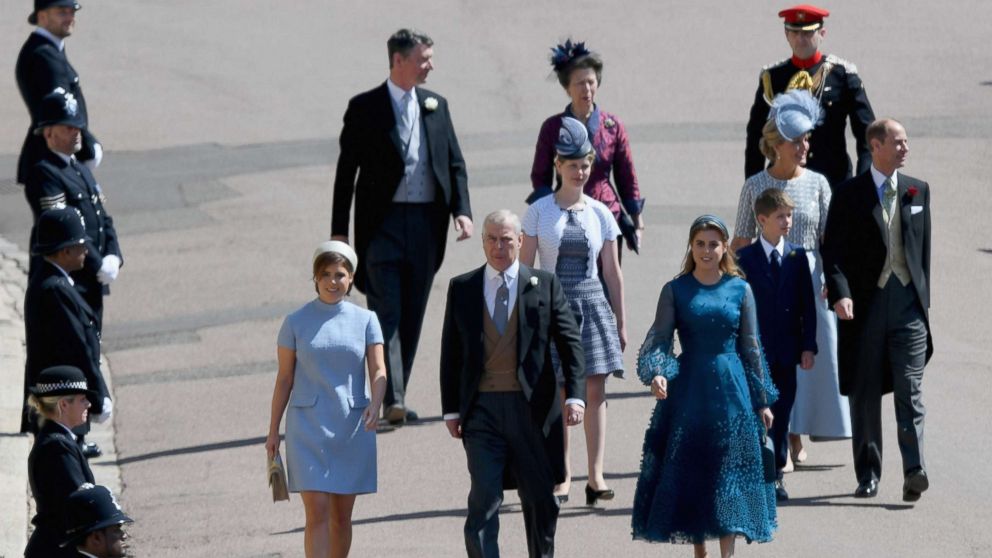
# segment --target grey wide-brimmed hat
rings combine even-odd
[[[806,89],[793,89],[779,95],[773,100],[769,114],[769,119],[773,119],[780,136],[787,141],[793,141],[808,133],[821,122],[823,112],[818,100]]]
[[[316,262],[317,258],[323,254],[328,253],[337,253],[344,257],[351,265],[353,271],[357,271],[358,261],[357,255],[353,248],[348,244],[344,242],[335,240],[323,241],[318,245],[313,254],[312,262]]]
[[[588,132],[584,124],[572,117],[564,116],[562,119],[562,123],[555,146],[556,153],[560,159],[580,159],[586,157],[594,150],[588,138]]]
[[[33,25],[37,25],[37,12],[46,9],[53,7],[73,7],[77,12],[82,6],[74,0],[34,0],[34,10],[28,17],[28,22]]]

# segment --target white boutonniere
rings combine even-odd
[[[438,102],[437,98],[433,97],[429,97],[424,100],[424,108],[429,111],[433,111],[437,109],[439,103]]]
[[[536,276],[531,276],[529,281],[531,285],[535,287],[538,286],[539,282],[539,278]]]
[[[607,118],[604,123],[605,127],[607,128],[611,128],[615,126],[616,122],[611,118]]]

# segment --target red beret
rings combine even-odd
[[[810,31],[818,29],[822,27],[823,19],[829,16],[829,11],[812,5],[798,5],[781,11],[777,14],[784,19],[784,24],[787,29],[801,31]]]

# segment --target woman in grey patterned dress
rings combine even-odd
[[[793,460],[804,461],[806,457],[799,434],[828,438],[849,438],[851,433],[848,400],[838,392],[837,334],[836,318],[827,306],[823,291],[823,266],[819,250],[831,196],[829,184],[824,176],[804,168],[808,149],[808,133],[788,142],[778,130],[776,119],[772,116],[764,127],[760,148],[772,163],[771,167],[747,179],[741,190],[732,250],[749,244],[760,234],[753,208],[754,201],[764,190],[775,187],[784,190],[796,203],[793,226],[786,240],[804,247],[810,261],[817,312],[817,344],[819,349],[813,370],[797,372],[797,392],[790,424],[790,447]]]
[[[541,269],[554,270],[562,284],[565,295],[581,329],[585,360],[587,401],[584,419],[588,462],[588,483],[585,489],[587,505],[614,498],[614,492],[606,486],[604,475],[606,420],[605,378],[610,375],[623,377],[622,350],[626,343],[624,320],[623,285],[617,251],[618,225],[610,210],[602,203],[584,194],[583,189],[590,176],[595,153],[589,141],[585,126],[575,119],[564,116],[556,147],[556,167],[562,178],[562,187],[553,195],[539,199],[529,207],[522,224],[524,235],[520,259],[523,264],[533,267],[536,255],[540,254]],[[571,474],[568,457],[568,432],[566,428],[566,479],[555,491],[561,501],[567,500]],[[601,262],[609,300],[598,277],[597,262]]]

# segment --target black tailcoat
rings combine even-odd
[[[843,298],[853,299],[854,320],[838,320],[838,353],[840,388],[841,394],[848,395],[852,389],[859,356],[861,335],[873,297],[880,291],[877,284],[887,257],[886,237],[887,229],[871,172],[865,172],[841,184],[834,192],[829,209],[822,253],[830,307]],[[905,258],[927,327],[927,362],[933,354],[933,343],[929,325],[931,226],[929,187],[926,182],[899,173],[897,177],[897,203],[900,212]],[[883,376],[883,393],[892,392],[891,374]],[[921,208],[914,215],[913,207]]]
[[[88,115],[79,77],[65,55],[51,40],[37,33],[32,33],[25,42],[18,56],[15,69],[17,85],[30,115],[31,123],[23,145],[18,163],[17,179],[18,183],[25,183],[29,169],[42,157],[47,148],[45,141],[41,136],[34,135],[33,131],[40,119],[40,108],[44,97],[60,87],[75,97],[79,114],[88,124]],[[83,149],[77,156],[82,161],[93,159],[93,145],[98,142],[89,130],[85,128],[82,132],[83,138]]]
[[[41,213],[60,202],[79,210],[83,218],[88,239],[87,247],[89,251],[83,269],[71,274],[90,307],[99,314],[102,307],[102,296],[109,293],[109,287],[98,283],[97,276],[104,256],[112,254],[123,260],[113,220],[104,206],[102,191],[89,169],[81,163],[69,164],[46,147],[43,156],[29,171],[25,185],[25,195],[36,222]],[[35,258],[31,265],[36,265],[41,258]],[[36,231],[32,228],[32,243]]]
[[[52,421],[46,421],[38,433],[28,458],[28,474],[31,491],[38,511],[32,521],[37,528],[26,549],[25,556],[29,558],[56,558],[76,555],[74,548],[59,548],[58,544],[63,540],[66,531],[65,500],[84,483],[94,483],[94,476],[77,443],[62,426]]]
[[[91,400],[90,414],[103,413],[103,399],[111,396],[100,371],[100,344],[96,326],[96,316],[80,294],[57,267],[46,260],[30,277],[25,295],[24,312],[26,351],[24,394],[26,401],[28,394],[28,388],[33,385],[41,371],[54,365],[70,365],[79,368],[86,377],[88,388],[98,395]],[[30,431],[26,413],[22,419],[21,432]]]
[[[825,73],[821,88],[814,91],[814,96],[819,96],[824,115],[823,121],[811,132],[807,157],[807,168],[824,175],[833,188],[852,175],[852,165],[846,148],[846,122],[850,120],[852,133],[856,141],[857,163],[856,173],[866,172],[871,162],[869,146],[865,136],[865,129],[874,119],[874,115],[855,65],[831,55],[825,55],[819,63],[806,71],[814,76],[825,64],[830,64],[830,71]],[[768,74],[772,96],[783,93],[793,76],[801,69],[788,59],[763,69],[748,122],[745,158],[745,179],[765,169],[768,163],[758,147],[763,127],[767,120],[770,107],[766,95],[764,74]]]
[[[558,484],[564,480],[564,457],[562,416],[559,389],[551,359],[551,347],[553,342],[561,360],[566,398],[585,399],[585,363],[580,331],[557,278],[552,274],[520,265],[516,309],[518,320],[518,357],[517,378],[531,407],[534,424],[543,433],[546,451]],[[453,278],[449,285],[442,337],[440,380],[443,414],[459,413],[463,424],[471,414],[484,368],[483,313],[489,311],[484,302],[484,267]]]
[[[331,235],[348,235],[352,198],[355,206],[355,224],[354,245],[360,262],[354,285],[365,293],[365,254],[370,241],[388,213],[395,193],[404,174],[404,166],[392,103],[387,85],[383,85],[358,95],[349,101],[340,138],[340,154],[335,175],[331,229]],[[429,153],[430,167],[436,179],[435,205],[439,208],[434,237],[438,240],[436,266],[441,266],[445,249],[448,216],[471,216],[465,164],[452,123],[446,99],[426,89],[416,88],[426,137]],[[431,110],[424,104],[431,98],[438,105]]]

